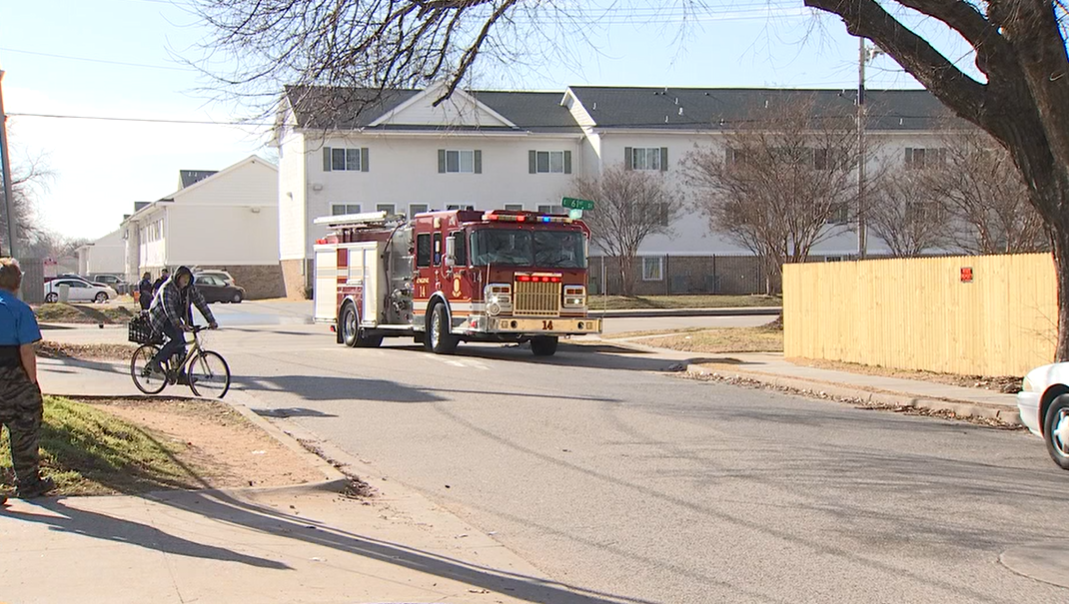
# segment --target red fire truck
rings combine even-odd
[[[449,210],[418,214],[410,219],[381,212],[325,217],[314,222],[328,227],[331,233],[315,245],[315,321],[331,323],[339,342],[354,347],[378,347],[385,336],[411,337],[434,353],[450,354],[461,341],[502,342],[529,342],[535,356],[554,355],[560,336],[600,333],[601,321],[588,316],[587,294],[589,230],[583,223],[566,216],[510,211]]]

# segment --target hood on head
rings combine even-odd
[[[189,275],[190,279],[189,283],[192,284],[193,282],[193,274],[190,268],[185,266],[180,266],[172,275],[170,279],[177,283],[179,278],[183,274]]]

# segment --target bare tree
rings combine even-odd
[[[920,255],[926,251],[941,247],[947,243],[951,229],[947,210],[933,195],[924,174],[911,170],[901,168],[883,174],[878,180],[867,207],[866,224],[871,232],[885,242],[893,257],[911,257]]]
[[[45,190],[53,177],[53,173],[42,156],[37,156],[18,163],[12,167],[12,197],[16,226],[16,236],[22,244],[33,243],[42,232],[42,226],[38,223],[34,207],[36,197]],[[0,237],[6,239],[8,219],[6,212],[0,212]],[[5,240],[3,248],[8,249],[8,244]]]
[[[585,213],[584,221],[591,228],[591,241],[610,257],[617,261],[624,295],[632,295],[636,278],[635,263],[641,243],[650,235],[671,233],[670,225],[682,212],[682,199],[671,187],[660,173],[626,169],[621,165],[606,168],[599,177],[575,179],[576,195],[595,202],[595,210]]]
[[[929,196],[944,206],[946,214],[957,224],[948,231],[949,243],[969,253],[984,254],[1037,252],[1049,249],[1050,240],[1041,217],[1029,202],[1029,192],[1008,152],[986,133],[977,129],[946,131],[942,136],[943,156],[918,173]]]
[[[766,109],[760,109],[749,119],[737,124],[729,124],[721,143],[694,150],[685,160],[687,178],[700,191],[694,202],[694,207],[708,218],[712,230],[726,234],[741,245],[766,259],[766,290],[771,294],[783,264],[805,262],[815,244],[845,229],[856,194],[856,124],[850,116],[828,108],[818,109],[811,95],[801,94],[785,98]]]
[[[1065,3],[1007,0],[976,2],[964,0],[903,0],[882,4],[874,0],[805,0],[806,5],[841,16],[849,33],[872,40],[959,117],[990,133],[1009,153],[1028,190],[1030,202],[1042,218],[1051,235],[1059,293],[1059,331],[1055,360],[1069,362],[1069,76],[1069,57],[1066,52]],[[916,12],[941,23],[968,42],[975,49],[975,64],[987,81],[981,82],[966,74],[924,38],[894,15],[916,15]]]

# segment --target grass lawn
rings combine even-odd
[[[660,337],[647,337],[634,341],[644,345],[687,352],[710,353],[773,352],[783,352],[783,330],[772,327],[755,327],[751,328],[726,328],[695,330],[682,332]]]
[[[127,323],[136,314],[127,306],[88,304],[81,304],[47,303],[36,307],[34,310],[39,322],[48,323],[111,324]]]
[[[44,473],[53,477],[58,485],[55,494],[80,495],[145,492],[155,490],[181,488],[199,488],[203,485],[197,478],[199,470],[180,461],[178,457],[183,447],[92,406],[57,397],[46,397],[44,420],[40,445]],[[6,430],[0,442],[0,487],[14,489],[14,479]]]
[[[590,310],[659,309],[676,309],[693,308],[697,309],[716,308],[760,307],[777,307],[782,305],[781,297],[758,295],[685,295],[663,296],[612,296],[590,295],[589,300]]]

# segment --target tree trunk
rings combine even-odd
[[[618,258],[621,281],[621,288],[624,296],[632,296],[634,289],[634,257],[622,256]]]
[[[1055,353],[1055,362],[1069,362],[1069,230],[1064,229],[1052,232],[1054,259],[1058,289],[1058,335]]]

